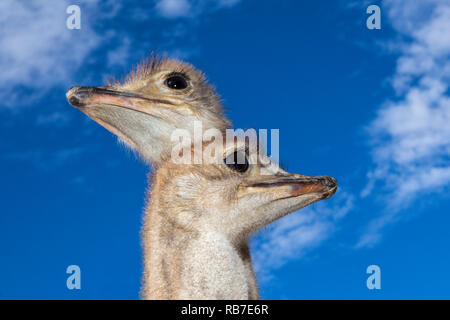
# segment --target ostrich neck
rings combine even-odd
[[[248,243],[234,245],[223,235],[206,230],[189,230],[169,219],[172,208],[161,208],[158,192],[153,188],[150,204],[146,211],[144,225],[142,232],[144,251],[144,266],[143,287],[141,293],[142,299],[258,299],[259,295],[250,255]]]

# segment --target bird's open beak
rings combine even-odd
[[[309,177],[295,174],[290,176],[273,177],[269,179],[265,179],[261,181],[249,182],[240,185],[239,189],[239,193],[241,196],[254,193],[263,193],[269,195],[273,201],[289,198],[298,197],[304,195],[313,194],[317,195],[317,200],[327,199],[335,193],[337,189],[337,181],[333,177],[323,176]]]
[[[148,104],[143,104],[143,102],[147,102],[151,104],[159,104],[174,105],[171,101],[160,99],[154,99],[142,96],[135,93],[112,90],[102,87],[97,87],[77,86],[71,88],[67,91],[66,96],[70,104],[77,108],[82,109],[90,106],[91,105],[112,105],[148,114],[155,116],[148,107]]]

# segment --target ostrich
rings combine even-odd
[[[214,152],[214,161],[206,161],[200,164],[178,163],[171,158],[171,132],[176,129],[184,129],[191,133],[194,120],[202,121],[204,129],[216,128],[222,133],[230,123],[224,116],[217,96],[198,71],[188,64],[167,59],[153,60],[138,67],[123,84],[117,83],[104,87],[74,87],[66,94],[70,103],[115,134],[138,152],[153,165],[153,176],[149,200],[145,213],[142,235],[144,250],[144,273],[141,293],[142,299],[259,299],[258,287],[254,272],[248,243],[251,235],[260,228],[290,213],[317,201],[331,197],[337,189],[336,179],[327,176],[311,177],[286,172],[273,163],[261,151],[250,148],[247,140],[219,141],[221,147]],[[205,153],[212,141],[201,141],[202,159],[207,158]],[[183,153],[196,153],[194,144],[184,146]]]

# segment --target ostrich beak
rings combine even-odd
[[[70,104],[79,109],[82,109],[91,105],[112,105],[148,114],[154,116],[156,116],[147,105],[150,104],[155,104],[174,105],[171,101],[160,99],[153,99],[131,92],[117,91],[101,87],[74,86],[67,91],[66,96]]]
[[[241,186],[240,191],[245,194],[256,193],[263,193],[271,195],[272,200],[278,200],[302,196],[304,195],[313,194],[317,195],[317,200],[320,200],[330,198],[337,191],[337,182],[335,178],[327,176],[318,176],[312,177],[295,174],[292,175],[279,177],[274,177],[255,182],[249,182]]]
[[[162,153],[161,148],[153,147],[148,146],[155,146],[155,142],[167,141],[173,128],[170,117],[170,111],[175,112],[176,106],[174,102],[163,99],[153,98],[141,95],[139,93],[114,90],[108,87],[94,87],[79,86],[70,88],[66,94],[68,102],[105,128],[116,135],[134,149],[139,151],[143,157],[151,162],[158,160]]]

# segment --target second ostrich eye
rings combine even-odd
[[[181,90],[187,88],[188,84],[187,80],[181,75],[172,75],[167,78],[164,83],[168,88],[176,90]]]
[[[244,152],[233,152],[233,153],[227,156],[224,160],[224,161],[227,166],[228,167],[234,171],[241,173],[242,173],[246,172],[249,168],[249,163],[247,157]]]

